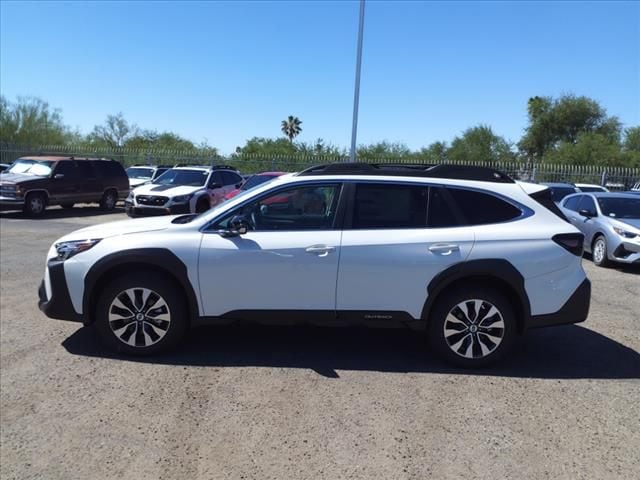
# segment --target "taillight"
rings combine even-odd
[[[568,251],[577,256],[582,256],[583,252],[584,240],[584,235],[581,233],[567,233],[565,234],[558,234],[553,236],[552,239],[553,241],[564,248]]]

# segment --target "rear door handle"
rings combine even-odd
[[[308,247],[304,250],[308,253],[316,254],[319,256],[323,257],[334,251],[335,251],[335,247],[323,245],[314,245],[309,247]]]
[[[437,243],[439,244],[434,244],[429,247],[429,251],[433,253],[444,255],[449,255],[454,252],[461,250],[458,244],[453,244]]]

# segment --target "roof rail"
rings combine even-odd
[[[478,166],[467,166],[447,164],[380,164],[358,163],[334,163],[314,166],[300,172],[298,176],[331,175],[377,175],[406,176],[459,179],[500,183],[514,183],[513,179],[506,174],[493,168]]]

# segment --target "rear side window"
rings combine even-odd
[[[93,166],[92,168],[91,162],[85,161],[78,161],[77,164],[78,171],[81,177],[84,178],[93,178],[97,175],[95,174]]]
[[[576,196],[568,199],[564,202],[563,207],[573,211],[577,211],[578,209],[577,207],[581,196]]]
[[[101,177],[119,177],[126,176],[126,172],[122,166],[119,162],[115,161],[99,160],[101,161],[93,161],[93,166],[97,173]]]
[[[459,226],[463,220],[460,217],[460,213],[455,211],[453,203],[450,199],[445,188],[437,187],[431,187],[430,192],[429,205],[428,226],[432,228],[443,228]]]
[[[353,229],[365,229],[386,228],[390,229],[413,228],[424,228],[427,224],[427,206],[428,190],[426,186],[381,184],[361,184],[356,186],[356,191],[353,221]]]
[[[511,220],[521,215],[521,210],[509,203],[493,195],[476,191],[456,188],[446,188],[449,194],[464,217],[466,225],[480,225],[504,222]]]

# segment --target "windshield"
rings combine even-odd
[[[127,176],[133,179],[151,179],[154,171],[152,168],[136,167],[130,167],[126,169]]]
[[[39,176],[47,176],[51,174],[53,162],[51,161],[29,160],[18,160],[12,164],[10,168],[5,173],[22,174],[29,174]]]
[[[598,198],[597,200],[603,215],[615,218],[632,219],[640,218],[640,198],[608,197],[610,198]]]
[[[204,186],[208,176],[209,172],[205,170],[170,169],[151,182],[154,184],[181,186]]]
[[[258,175],[260,174],[251,176],[242,186],[241,190],[245,191],[254,188],[254,187],[267,182],[276,178],[276,176],[270,175]]]

